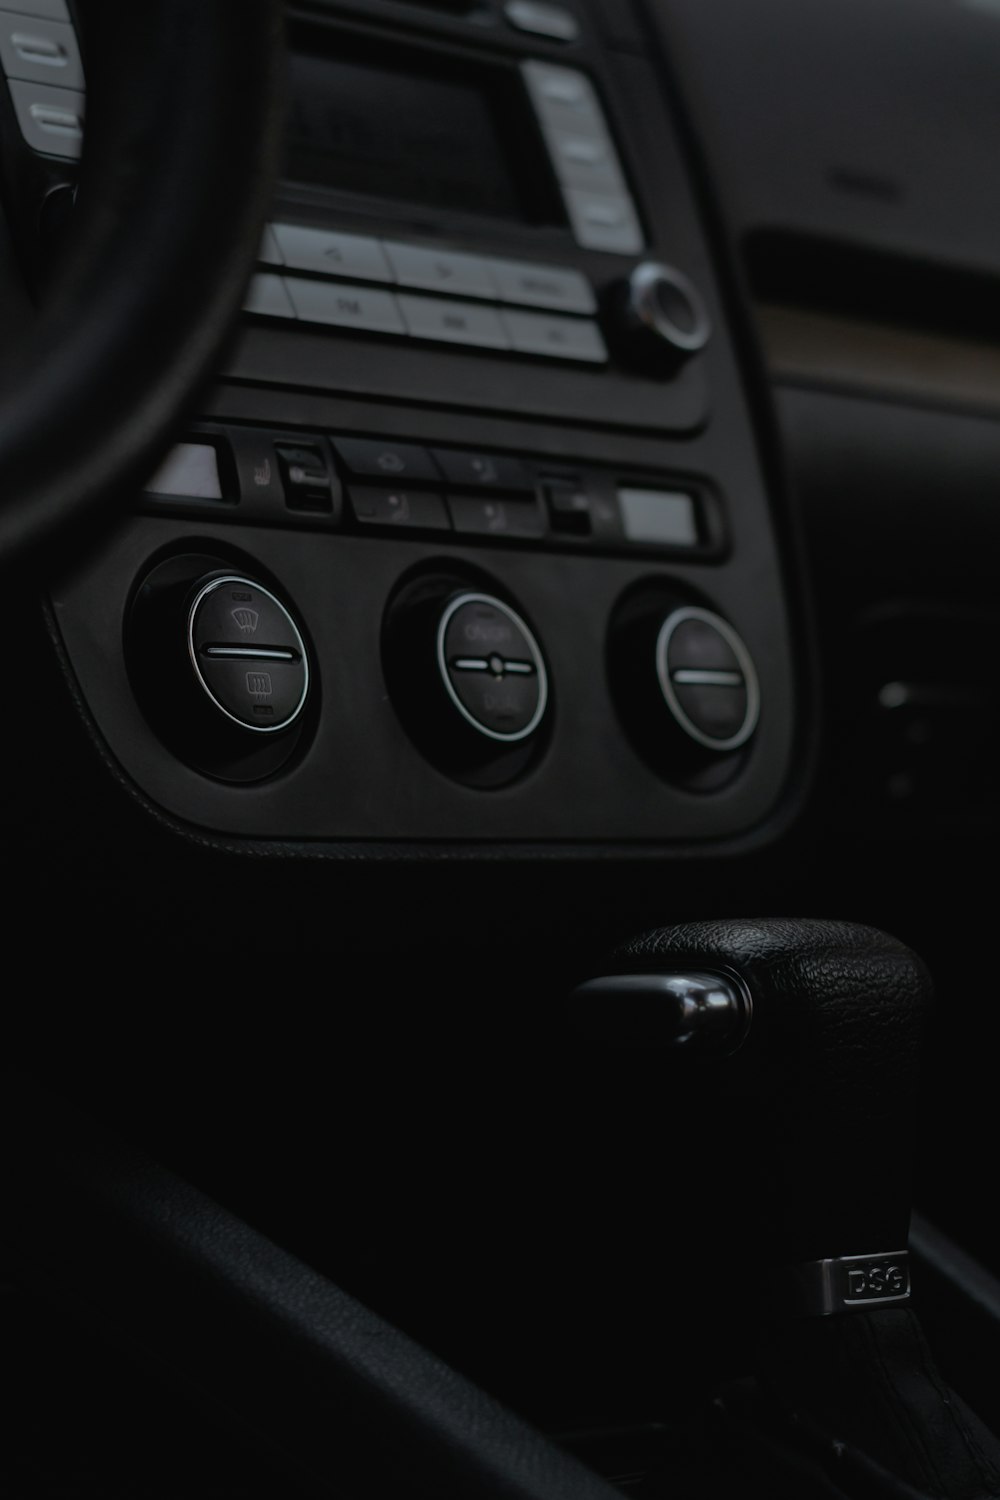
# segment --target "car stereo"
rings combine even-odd
[[[680,428],[693,426],[704,416],[704,384],[680,369],[709,340],[710,318],[692,277],[671,261],[650,252],[649,238],[599,85],[582,60],[538,54],[538,41],[512,47],[509,29],[466,20],[464,37],[420,36],[374,23],[370,7],[366,24],[349,24],[344,15],[294,13],[290,27],[289,104],[283,179],[276,215],[264,238],[246,309],[256,317],[426,347],[485,352],[508,378],[507,405],[517,388],[518,367],[550,365],[531,406],[562,415],[575,382],[611,421],[646,412],[648,421],[660,420],[664,384],[670,391],[670,417]]]
[[[52,617],[86,706],[115,761],[155,807],[189,826],[269,841],[541,844],[577,852],[588,844],[687,847],[753,833],[776,811],[795,761],[795,655],[764,468],[735,335],[665,62],[632,0],[299,0],[288,6],[288,123],[280,181],[228,360],[180,441],[104,548],[52,585]]]

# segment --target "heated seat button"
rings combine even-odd
[[[527,738],[540,724],[545,712],[548,693],[546,671],[538,644],[525,622],[510,607],[490,595],[463,594],[451,600],[440,619],[437,642],[438,668],[450,699],[464,719],[480,733],[494,740],[512,742]]]
[[[286,504],[289,509],[303,511],[329,513],[333,512],[335,483],[330,464],[325,452],[317,445],[300,445],[276,444],[275,449],[284,486]]]
[[[308,658],[302,636],[288,609],[268,590],[252,580],[233,574],[211,579],[200,587],[188,611],[188,654],[198,682],[219,713],[250,730],[268,733],[289,728],[302,711],[309,690]]]
[[[589,535],[592,529],[591,512],[591,501],[585,485],[581,481],[563,480],[551,480],[543,484],[543,491],[553,530],[559,533],[573,535]]]

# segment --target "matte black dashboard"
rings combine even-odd
[[[570,42],[506,23],[501,9],[473,5],[466,10],[374,2],[292,9],[293,44],[333,55],[339,47],[385,50],[458,78],[483,70],[511,78],[587,78],[598,94],[642,228],[629,249],[602,248],[561,224],[518,223],[286,181],[273,208],[279,239],[300,229],[403,250],[562,269],[568,264],[592,287],[608,356],[592,364],[445,342],[305,323],[254,303],[217,386],[202,399],[198,417],[215,433],[261,444],[259,461],[232,474],[218,502],[142,496],[83,568],[72,567],[52,584],[52,617],[88,714],[127,778],[156,806],[182,823],[230,836],[277,840],[491,842],[679,848],[754,834],[777,816],[802,757],[805,641],[797,621],[797,580],[785,571],[789,532],[773,472],[765,473],[761,430],[751,406],[752,360],[736,322],[722,244],[711,242],[701,194],[654,37],[626,6],[565,5],[577,35]],[[313,661],[310,708],[285,762],[229,777],[194,749],[179,752],[156,673],[130,635],[132,604],[159,562],[188,553],[266,583],[296,612]],[[510,601],[536,631],[552,686],[545,722],[530,756],[487,786],[456,775],[408,731],[386,676],[386,608],[408,581],[433,576]],[[759,679],[760,723],[742,750],[689,763],[667,744],[646,754],[631,732],[615,620],[645,593],[663,618],[678,606],[715,611],[742,637]],[[293,498],[259,476],[277,469],[275,441],[327,453],[345,436],[468,454],[530,468],[531,492],[500,501],[531,526],[508,539],[457,520],[476,500],[448,491],[448,529],[368,525],[358,506],[367,488],[335,461],[336,506],[324,513],[293,512]],[[698,289],[714,332],[703,351],[656,366],[629,349],[618,300],[630,274],[645,263],[667,263]],[[698,536],[661,546],[627,536],[618,517],[610,535],[564,531],[548,489],[556,483],[611,495],[633,490],[695,496]],[[322,274],[262,260],[256,294],[306,300],[331,292]],[[440,300],[410,294],[400,291],[332,283],[378,313],[395,297],[409,315],[439,316]],[[500,311],[514,335],[539,315]],[[462,302],[462,316],[496,319],[495,307]],[[583,337],[582,317],[555,328]],[[653,684],[652,646],[641,669]]]

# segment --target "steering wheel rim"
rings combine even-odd
[[[281,0],[124,0],[77,0],[88,73],[88,117],[76,210],[64,257],[15,368],[0,390],[0,567],[58,541],[147,477],[216,364],[240,306],[272,197],[281,146],[284,48]]]

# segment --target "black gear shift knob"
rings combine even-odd
[[[947,1496],[954,1500],[1000,1496],[1000,1445],[937,1372],[909,1295],[907,1255],[918,1057],[932,988],[922,962],[901,943],[871,928],[836,922],[764,920],[693,923],[647,932],[616,951],[606,976],[575,991],[574,1003],[593,1032],[595,1004],[604,1036],[628,1043],[681,1044],[684,1053],[719,1059],[713,1069],[736,1108],[738,1137],[757,1206],[746,1244],[735,1246],[748,1268],[760,1258],[769,1295],[758,1337],[756,1382],[726,1390],[716,1407],[752,1448],[755,1427],[773,1458],[787,1442],[799,1494]],[[823,1477],[822,1487],[801,1487],[806,1473]]]
[[[886,1258],[906,1249],[911,1203],[911,1145],[921,1034],[932,991],[922,962],[901,943],[872,928],[846,923],[809,920],[703,921],[649,931],[618,949],[613,958],[616,975],[716,974],[735,983],[751,1001],[752,1025],[730,1069],[732,1090],[744,1101],[748,1165],[759,1185],[766,1260],[773,1268],[851,1259],[830,1284],[830,1268],[805,1273],[800,1289],[807,1302],[854,1291],[859,1300],[886,1301],[905,1289]],[[788,1299],[795,1301],[795,1280],[784,1279]]]

